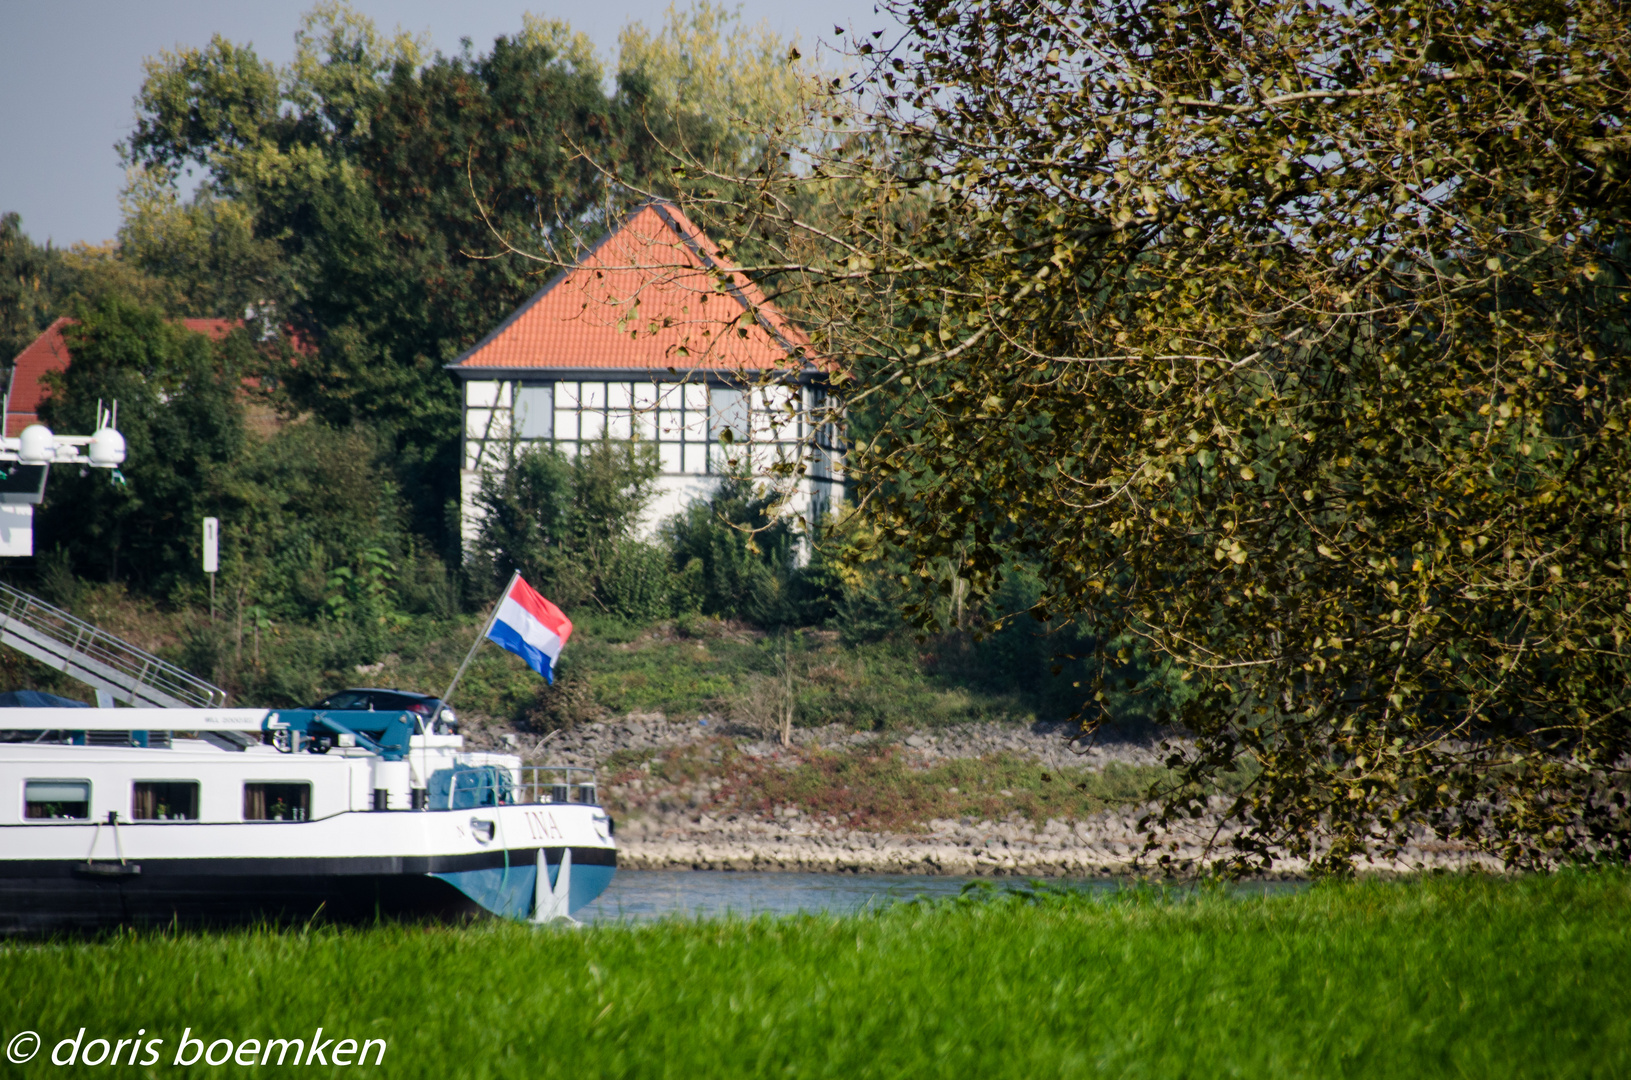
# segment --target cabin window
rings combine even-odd
[[[25,819],[88,819],[90,815],[90,782],[82,780],[27,780],[25,784]]]
[[[492,766],[456,766],[451,769],[434,770],[429,779],[428,794],[429,808],[433,810],[464,809],[505,804],[514,804],[517,800],[517,792],[509,771]]]
[[[310,783],[246,783],[244,789],[244,819],[254,821],[307,821],[310,813]]]
[[[191,781],[148,781],[135,783],[133,788],[132,819],[137,820],[169,821],[180,820],[199,820],[199,783]]]

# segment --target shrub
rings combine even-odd
[[[669,592],[666,576],[650,573],[657,562],[636,548],[633,535],[651,498],[658,465],[653,446],[604,440],[584,446],[574,459],[551,446],[511,447],[503,469],[484,476],[478,502],[482,518],[477,546],[478,566],[492,587],[501,587],[515,571],[565,609],[591,603],[604,611],[651,612],[653,617],[667,613],[667,604],[657,602]]]
[[[666,618],[672,611],[674,577],[667,551],[648,543],[625,538],[613,550],[612,557],[600,577],[601,602],[612,614],[631,623],[644,624]]]
[[[746,619],[763,627],[787,623],[792,613],[783,587],[792,573],[797,540],[787,519],[772,517],[773,497],[755,493],[750,477],[734,476],[725,478],[711,499],[693,504],[665,524],[662,534],[680,580],[681,610],[698,610],[706,614]]]

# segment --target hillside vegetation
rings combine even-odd
[[[630,711],[719,718],[789,740],[792,728],[836,723],[870,731],[981,720],[1022,723],[1084,715],[1148,725],[1186,696],[1177,675],[1133,645],[1036,611],[1040,580],[1016,557],[1003,590],[972,603],[965,583],[917,575],[865,516],[842,502],[821,522],[787,520],[760,477],[727,476],[712,497],[643,530],[657,469],[649,448],[603,442],[570,459],[547,448],[514,451],[480,486],[481,530],[468,544],[458,517],[460,398],[443,365],[488,332],[540,285],[534,261],[481,257],[498,231],[536,239],[545,259],[569,260],[648,195],[738,189],[717,178],[779,161],[781,144],[809,120],[816,67],[769,31],[704,0],[668,12],[660,29],[631,25],[621,37],[614,71],[564,22],[530,18],[483,50],[441,55],[407,34],[387,34],[343,3],[319,3],[303,18],[292,63],[281,67],[222,37],[182,45],[148,63],[122,154],[131,174],[118,242],[64,252],[31,240],[17,214],[0,214],[0,347],[12,353],[64,315],[72,366],[50,377],[41,419],[59,431],[88,431],[99,403],[117,399],[130,454],[120,473],[58,469],[36,518],[36,556],[0,565],[5,580],[160,653],[250,704],[299,705],[337,687],[368,682],[439,693],[499,591],[514,571],[565,609],[579,627],[552,689],[492,649],[466,675],[454,705],[483,726],[538,733]],[[0,656],[6,687],[88,692],[16,656]],[[927,591],[947,619],[946,632],[915,638],[901,611]],[[200,521],[221,520],[221,569],[211,583],[200,570]],[[242,318],[243,328],[214,341],[177,323],[180,317]],[[859,400],[849,411],[851,437],[863,440],[879,418]],[[708,180],[673,168],[677,146],[716,171]],[[751,262],[755,239],[718,234]],[[839,184],[821,198],[837,204],[860,196]],[[190,168],[204,179],[186,198],[179,177]]]
[[[920,642],[901,632],[875,640],[847,641],[839,629],[817,627],[767,631],[740,621],[697,615],[640,625],[593,613],[580,617],[551,687],[513,656],[488,642],[461,679],[452,704],[479,731],[545,734],[556,729],[631,714],[660,714],[674,720],[711,720],[716,727],[779,740],[789,705],[794,729],[838,725],[857,731],[904,732],[975,721],[1022,724],[1063,720],[1070,713],[1068,687],[1046,674],[1054,639],[1025,627],[978,645],[957,634]],[[305,705],[342,686],[375,685],[440,694],[483,625],[481,614],[406,617],[392,627],[385,650],[359,643],[355,630],[334,622],[256,624],[224,612],[211,622],[206,611],[167,609],[116,586],[81,585],[53,598],[84,618],[198,672],[213,673],[231,688],[234,705]],[[88,701],[90,689],[9,649],[0,653],[0,679],[10,688],[37,688]],[[1128,731],[1143,731],[1139,716],[1150,694],[1126,694]]]

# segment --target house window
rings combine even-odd
[[[24,787],[25,819],[59,819],[82,820],[89,818],[91,784],[85,780],[27,780]]]
[[[648,383],[634,383],[632,389],[632,421],[635,437],[650,442],[657,442],[658,420],[658,388],[656,384]]]
[[[547,384],[517,386],[514,404],[516,435],[522,439],[548,439],[553,437],[554,425],[554,402],[553,387]]]
[[[627,440],[633,438],[633,397],[631,384],[621,382],[607,383],[606,394],[607,410],[606,431],[609,438],[616,440]]]
[[[261,782],[244,784],[244,819],[251,821],[304,821],[309,819],[310,809],[310,783],[278,783]]]
[[[591,441],[600,439],[606,431],[607,384],[602,382],[583,382],[578,384],[579,438],[584,441]]]
[[[183,820],[199,820],[199,783],[192,781],[148,781],[135,783],[133,787],[132,818],[136,820],[170,821]]]
[[[553,385],[554,419],[553,437],[557,440],[577,440],[579,433],[577,393],[579,384],[559,382]]]
[[[748,398],[743,390],[719,387],[711,389],[708,427],[710,441],[717,442],[726,441],[731,444],[742,444],[748,441],[750,431]]]

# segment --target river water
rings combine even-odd
[[[947,876],[734,871],[618,870],[608,888],[596,901],[575,914],[582,922],[645,921],[671,916],[708,917],[735,915],[814,913],[848,914],[867,908],[918,897],[937,898],[957,896],[969,881],[982,881],[999,890],[1011,884],[1022,888],[1025,882]],[[1098,892],[1120,889],[1124,884],[1114,880],[1055,880],[1049,885]]]
[[[605,892],[597,900],[574,914],[580,922],[643,922],[668,917],[707,918],[735,915],[817,913],[844,914],[921,897],[930,899],[956,897],[970,881],[995,890],[1031,887],[1028,879],[1012,878],[797,872],[650,870],[619,869]],[[1046,880],[1043,887],[1078,890],[1099,895],[1137,886],[1129,879],[1054,879]],[[1238,899],[1305,890],[1306,881],[1258,881],[1233,884],[1228,891]],[[1179,885],[1168,894],[1174,900],[1193,894]]]

